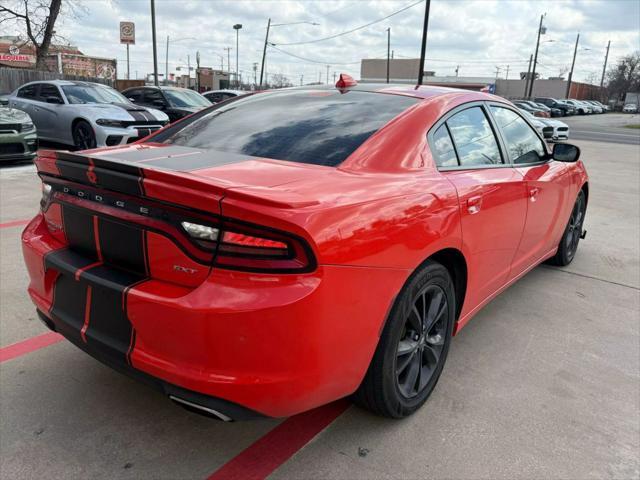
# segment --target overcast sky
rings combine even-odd
[[[326,77],[326,65],[330,65],[330,81],[334,72],[346,72],[359,79],[361,58],[386,58],[386,29],[391,26],[391,47],[397,59],[419,57],[425,2],[421,2],[396,15],[355,32],[325,41],[295,45],[282,44],[312,41],[353,29],[384,17],[412,4],[418,0],[304,0],[290,1],[268,0],[156,0],[159,73],[165,73],[165,38],[170,35],[169,72],[186,63],[189,54],[194,65],[196,51],[200,51],[202,66],[220,67],[223,55],[224,69],[228,69],[226,47],[231,47],[231,67],[235,70],[235,32],[232,27],[236,22],[243,25],[240,35],[239,62],[241,74],[253,76],[253,62],[260,62],[268,17],[273,23],[316,22],[317,26],[303,24],[271,28],[270,40],[282,51],[269,49],[267,55],[267,73],[283,73],[298,85],[303,74],[305,83]],[[574,78],[581,81],[601,74],[607,41],[611,40],[610,65],[623,56],[640,48],[640,0],[555,0],[551,1],[453,0],[432,0],[425,70],[435,70],[437,75],[453,75],[457,64],[460,76],[495,76],[497,65],[503,78],[509,64],[509,79],[526,70],[529,57],[534,49],[540,15],[546,12],[544,25],[548,28],[539,52],[539,71],[543,77],[558,75],[569,69],[576,35],[580,32],[580,45]],[[134,21],[136,25],[136,45],[131,47],[131,76],[140,78],[153,70],[151,41],[150,0],[82,0],[86,12],[79,21],[66,20],[56,28],[86,54],[118,59],[118,74],[122,79],[126,74],[126,47],[119,44],[118,23],[122,20]],[[307,59],[301,60],[283,52]]]

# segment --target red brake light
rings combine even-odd
[[[337,82],[336,83],[336,88],[341,89],[352,86],[356,86],[358,84],[357,83],[351,76],[347,74],[341,73],[339,78]]]
[[[315,266],[315,260],[310,248],[304,240],[294,235],[261,227],[246,225],[227,220],[223,222],[221,239],[215,256],[214,265],[219,267],[249,271],[257,271],[270,273],[289,272],[304,272],[313,270]]]

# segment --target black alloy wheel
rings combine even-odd
[[[445,293],[438,285],[428,285],[416,297],[403,329],[403,333],[397,345],[396,360],[396,380],[398,389],[407,398],[413,398],[425,389],[437,367],[442,353],[448,325],[448,305]]]
[[[581,238],[583,234],[583,228],[586,211],[586,196],[582,189],[578,195],[570,216],[569,220],[564,233],[560,241],[556,255],[550,259],[550,263],[560,266],[565,266],[571,263],[575,256]]]
[[[79,121],[74,126],[72,134],[75,147],[79,150],[84,150],[91,149],[96,147],[96,140],[95,133],[92,128],[90,124],[85,121]]]
[[[424,404],[435,387],[445,364],[455,321],[455,292],[452,279],[448,269],[438,262],[428,260],[412,274],[398,295],[384,326],[372,360],[361,384],[353,396],[355,403],[379,415],[395,418],[402,418],[412,414]]]

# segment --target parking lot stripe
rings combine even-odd
[[[252,444],[209,476],[207,480],[257,480],[264,479],[290,458],[336,419],[350,406],[350,402],[343,399],[332,403],[289,418]]]
[[[0,228],[7,228],[11,227],[22,226],[27,224],[32,220],[29,219],[25,220],[17,220],[4,223],[0,223]]]
[[[10,345],[2,348],[0,348],[0,363],[4,362],[23,355],[59,342],[63,340],[63,337],[57,333],[53,332],[48,332]]]

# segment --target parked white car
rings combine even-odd
[[[559,120],[548,118],[535,117],[530,113],[525,110],[520,109],[534,127],[542,133],[545,140],[554,142],[568,140],[570,131],[569,126],[565,123]]]
[[[26,112],[32,119],[38,130],[38,138],[73,146],[78,149],[87,149],[103,146],[127,144],[145,137],[167,124],[169,119],[166,114],[158,110],[135,105],[113,88],[97,83],[60,80],[27,83],[10,94],[9,99],[10,106]]]
[[[622,112],[627,113],[637,113],[638,111],[638,105],[636,104],[628,103],[626,104],[625,104],[622,110]]]

